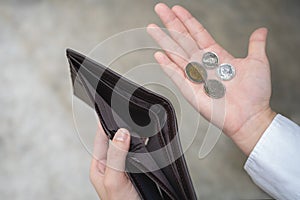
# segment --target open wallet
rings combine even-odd
[[[112,70],[81,54],[71,49],[67,49],[66,54],[69,61],[74,94],[96,111],[99,120],[107,136],[111,139],[119,128],[125,128],[129,130],[131,137],[130,148],[126,160],[126,173],[140,196],[141,199],[148,200],[192,200],[197,199],[189,173],[180,142],[175,111],[172,105],[168,99],[145,88],[131,81]]]

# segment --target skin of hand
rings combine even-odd
[[[236,68],[236,77],[230,81],[224,83],[226,90],[225,102],[226,112],[224,126],[217,120],[212,122],[220,128],[233,140],[246,155],[249,155],[263,133],[276,115],[269,105],[271,93],[270,66],[265,52],[267,32],[265,28],[257,29],[251,36],[249,42],[248,56],[245,58],[235,58],[231,55],[219,45],[215,41],[203,26],[186,10],[180,6],[175,6],[171,9],[164,4],[160,3],[154,7],[156,12],[168,30],[175,30],[170,32],[171,37],[167,35],[155,24],[148,25],[148,32],[157,42],[163,48],[169,51],[155,53],[155,58],[165,72],[175,83],[186,98],[206,119],[210,119],[212,101],[204,92],[201,85],[195,84],[189,81],[185,76],[184,69],[190,60],[201,59],[201,52],[212,51],[216,53],[222,63],[230,63]],[[126,129],[119,129],[110,143],[101,125],[96,135],[94,145],[94,152],[90,170],[90,179],[101,200],[136,199],[140,199],[134,187],[125,173],[125,162],[130,142],[130,135]],[[173,49],[177,54],[171,53]]]
[[[134,200],[136,199],[140,199],[139,196],[134,187],[125,173],[125,162],[127,153],[129,148],[130,140],[130,136],[127,130],[122,128],[117,131],[112,141],[110,143],[108,138],[105,134],[103,129],[101,125],[100,125],[94,141],[94,151],[90,169],[90,179],[95,189],[101,200],[113,200],[130,199]]]
[[[201,62],[203,52],[213,51],[218,55],[220,63],[230,63],[235,67],[236,75],[231,81],[222,81],[226,88],[225,103],[226,112],[223,122],[216,120],[210,121],[220,128],[226,135],[230,137],[245,154],[249,155],[262,135],[273,119],[276,114],[270,107],[271,87],[270,68],[266,52],[266,48],[267,28],[260,28],[254,31],[251,36],[249,42],[248,55],[244,58],[236,58],[231,55],[217,43],[203,26],[185,9],[178,5],[171,8],[161,2],[155,6],[155,11],[163,23],[169,31],[169,36],[164,32],[157,25],[153,24],[148,25],[147,31],[162,48],[164,52],[157,51],[154,56],[157,61],[165,72],[178,87],[187,100],[207,119],[210,120],[212,112],[212,106],[213,100],[206,95],[201,84],[195,84],[188,80],[184,72],[185,67],[190,60]]]

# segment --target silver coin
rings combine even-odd
[[[232,79],[235,75],[235,69],[232,65],[225,63],[223,64],[222,64],[218,67],[216,71],[217,71],[217,73],[218,77],[219,77],[223,80],[227,81]]]
[[[204,53],[204,54],[202,58],[202,62],[204,66],[208,69],[213,69],[217,67],[218,65],[219,60],[217,54],[216,54],[213,52],[208,52]]]
[[[189,80],[195,83],[204,83],[207,78],[207,73],[205,69],[200,63],[194,62],[189,62],[185,69],[185,72]]]
[[[217,99],[222,98],[225,94],[226,89],[224,85],[219,81],[218,80],[210,79],[205,82],[204,89],[207,95],[212,98]]]

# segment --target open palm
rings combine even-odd
[[[158,62],[188,100],[206,119],[210,120],[221,129],[238,144],[243,151],[248,154],[252,147],[242,147],[242,143],[249,142],[253,136],[257,140],[257,131],[261,134],[268,124],[274,114],[269,105],[271,93],[270,66],[265,51],[267,32],[265,28],[257,29],[250,38],[248,53],[247,58],[235,58],[231,55],[219,45],[215,41],[203,26],[186,10],[180,6],[175,6],[171,9],[164,4],[156,4],[155,10],[166,27],[169,31],[170,37],[155,24],[150,24],[147,29],[149,33],[165,51],[156,53],[155,57]],[[201,62],[202,54],[209,51],[214,52],[219,56],[219,63],[229,63],[235,67],[236,75],[232,80],[222,82],[226,88],[226,95],[221,99],[212,99],[205,94],[202,84],[196,84],[189,81],[184,72],[185,66],[191,61],[196,61]],[[214,105],[223,105],[218,115],[218,106]],[[214,74],[210,72],[209,79],[213,79]]]

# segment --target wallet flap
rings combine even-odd
[[[96,110],[103,128],[107,135],[113,138],[114,134],[120,127],[126,128],[132,133],[138,134],[131,136],[130,152],[139,153],[144,154],[132,154],[136,156],[128,156],[127,161],[127,168],[132,168],[141,173],[127,173],[143,199],[152,199],[153,196],[161,196],[154,199],[196,199],[195,193],[188,171],[181,148],[178,134],[176,118],[174,110],[171,104],[167,99],[148,90],[123,77],[106,67],[72,50],[68,49],[67,56],[69,60],[71,70],[72,84],[77,86],[73,93]],[[153,157],[148,153],[165,147],[165,149],[160,156]],[[149,124],[149,120],[153,122],[150,129],[155,131],[150,134],[143,130],[143,126]],[[169,162],[168,166],[162,167],[157,164],[163,162]],[[122,106],[129,110],[129,114],[122,111]],[[173,140],[174,144],[167,147],[165,146]],[[155,109],[151,109],[153,105],[161,105]],[[112,97],[116,102],[112,105]],[[144,139],[148,140],[147,146]],[[177,160],[176,155],[181,155]],[[149,195],[156,192],[155,194]]]

